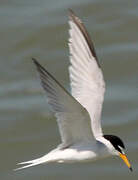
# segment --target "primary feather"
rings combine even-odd
[[[90,126],[90,120],[89,115],[85,108],[68,93],[55,78],[34,59],[33,60],[34,62],[40,75],[41,83],[45,91],[47,96],[48,102],[51,106],[54,113],[57,118],[57,120],[61,136],[62,142],[65,146],[67,146],[78,141],[87,141],[91,139],[92,141],[92,134]]]
[[[69,22],[70,28],[69,32],[70,36],[69,40],[70,58],[70,62],[71,64],[69,68],[71,85],[71,92],[74,98],[78,100],[81,105],[86,108],[90,116],[91,122],[91,127],[95,138],[100,136],[102,135],[101,122],[101,114],[103,101],[104,99],[105,85],[102,72],[95,52],[93,44],[90,38],[88,33],[85,28],[80,19],[70,10]]]

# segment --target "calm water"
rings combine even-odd
[[[46,0],[1,0],[0,5],[0,70],[1,74],[0,79],[0,172],[0,180],[64,180],[73,179],[86,180],[122,179],[128,180],[138,179],[138,83],[138,0],[121,0],[101,0],[65,0],[52,1]],[[69,90],[69,83],[67,67],[69,63],[68,58],[68,50],[67,41],[68,37],[67,10],[70,7],[82,18],[90,33],[94,42],[101,64],[105,78],[107,87],[103,111],[102,121],[104,132],[115,134],[123,138],[127,145],[128,155],[134,169],[132,174],[118,157],[98,161],[94,163],[78,164],[56,164],[42,165],[13,173],[13,169],[17,167],[16,163],[40,157],[60,143],[59,135],[55,119],[46,102],[44,94],[37,77],[36,70],[30,58],[35,57]]]

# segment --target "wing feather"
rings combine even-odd
[[[71,91],[74,98],[77,99],[80,104],[87,109],[91,119],[91,126],[94,136],[97,137],[102,135],[101,123],[100,118],[101,120],[101,115],[102,107],[104,96],[105,88],[105,84],[103,76],[97,56],[95,51],[94,46],[87,31],[85,27],[79,18],[74,14],[72,10],[70,10],[69,19],[70,30],[69,31],[70,36],[69,40],[70,60],[71,65],[70,65],[69,69],[71,85]]]
[[[93,138],[90,126],[90,118],[88,113],[83,106],[68,93],[52,75],[45,69],[33,58],[34,63],[36,66],[40,76],[42,86],[46,92],[47,96],[48,102],[51,106],[54,113],[57,118],[57,120],[63,144],[68,145],[74,143],[78,141],[88,141],[93,139]]]

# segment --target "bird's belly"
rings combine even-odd
[[[81,146],[77,147],[71,147],[66,149],[54,151],[51,155],[53,156],[51,157],[54,157],[53,161],[60,162],[60,163],[63,162],[70,163],[74,162],[87,161],[91,161],[96,160],[99,156],[95,148],[87,146]]]
[[[60,160],[58,161],[61,162],[71,162],[86,161],[90,161],[96,159],[97,156],[96,155],[94,152],[86,150],[82,151],[80,151],[80,152],[76,150],[68,149],[69,150],[64,150],[66,151],[62,152],[62,156]]]
[[[103,144],[99,142],[95,142],[97,143],[85,143],[72,146],[69,147],[64,149],[65,148],[58,148],[53,151],[51,151],[48,155],[47,153],[47,158],[49,162],[63,162],[68,163],[79,162],[92,161],[109,156],[109,153]]]

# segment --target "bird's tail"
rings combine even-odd
[[[34,166],[41,164],[50,162],[51,161],[47,159],[47,156],[43,156],[43,157],[29,161],[19,163],[16,165],[26,165],[15,169],[13,170],[16,170],[14,171],[23,169]]]

